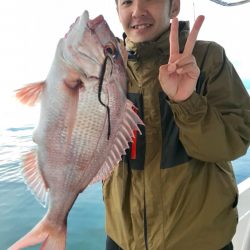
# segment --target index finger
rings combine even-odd
[[[184,50],[183,54],[187,55],[191,55],[193,51],[194,46],[197,39],[198,35],[199,32],[203,22],[205,18],[204,16],[198,16],[198,17],[195,22],[193,27],[187,39]]]
[[[173,55],[178,54],[179,54],[179,40],[178,35],[179,29],[178,20],[177,18],[173,18],[170,29],[169,41],[170,45],[170,56],[169,60],[171,63],[172,57]]]

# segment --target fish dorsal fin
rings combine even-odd
[[[48,206],[47,205],[48,199],[48,188],[38,167],[36,152],[33,151],[28,153],[24,156],[22,174],[24,178],[24,181],[31,192],[44,207]]]
[[[111,147],[104,163],[97,174],[93,179],[91,182],[91,184],[99,181],[104,180],[109,177],[115,166],[117,166],[119,162],[120,162],[122,158],[121,156],[126,154],[125,151],[129,146],[129,142],[132,142],[132,140],[134,136],[134,131],[138,131],[141,135],[141,132],[137,124],[144,125],[144,124],[140,118],[134,110],[136,110],[136,109],[131,101],[127,100],[125,105],[126,105],[125,111],[122,120],[121,125],[117,131],[117,132],[114,139],[110,138],[112,139],[114,143],[112,143]]]
[[[20,102],[29,106],[34,106],[35,104],[39,99],[40,95],[42,92],[45,85],[45,81],[40,81],[42,82],[31,83],[20,89],[16,90],[16,97]]]

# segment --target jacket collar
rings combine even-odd
[[[127,38],[125,32],[123,35],[124,41],[130,58],[129,59],[133,58],[137,60],[144,59],[151,57],[152,55],[160,53],[160,54],[169,55],[169,37],[170,29],[166,30],[168,31],[163,32],[161,36],[157,39],[153,41],[139,43],[135,43],[131,41]],[[189,22],[185,21],[180,21],[179,24],[179,36],[180,52],[182,52],[184,48],[185,44],[189,31]]]

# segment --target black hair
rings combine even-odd
[[[168,0],[170,1],[170,7],[172,3],[172,0]],[[118,0],[115,0],[117,6],[118,3]]]

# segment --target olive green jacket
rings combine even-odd
[[[145,123],[145,127],[141,127],[143,134],[137,136],[135,149],[132,157],[129,149],[125,158],[114,171],[110,178],[105,181],[103,187],[103,192],[106,209],[106,232],[123,250],[218,250],[230,242],[235,232],[237,223],[237,188],[233,171],[230,162],[246,153],[250,139],[250,101],[249,96],[234,68],[226,56],[222,47],[213,42],[197,41],[193,53],[201,70],[196,90],[189,99],[180,103],[171,103],[163,92],[158,81],[159,65],[168,63],[169,51],[169,31],[166,31],[157,41],[153,42],[134,44],[126,39],[126,44],[129,54],[127,69],[129,78],[128,89],[128,98],[132,100],[138,108],[139,114]],[[189,31],[187,23],[180,22],[180,50],[182,51]]]

